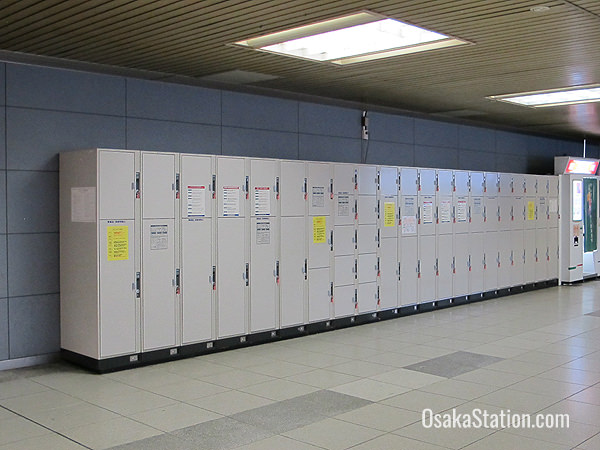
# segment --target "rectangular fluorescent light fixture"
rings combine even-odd
[[[488,96],[489,99],[501,101],[534,108],[578,104],[594,102],[600,102],[600,84],[590,85],[548,90],[493,96]]]
[[[465,44],[469,42],[392,19],[370,12],[365,11],[359,13],[242,41],[238,41],[234,45],[248,47],[256,50],[316,61],[343,65]]]

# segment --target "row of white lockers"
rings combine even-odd
[[[61,282],[61,348],[96,359],[100,359],[252,334],[490,291],[558,278],[558,177],[351,164],[101,149],[60,154]]]

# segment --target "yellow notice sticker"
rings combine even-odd
[[[313,243],[317,244],[320,243],[326,243],[326,216],[317,216],[313,218]]]
[[[107,257],[108,261],[128,260],[128,226],[107,226]]]
[[[535,202],[533,201],[528,201],[527,210],[527,220],[535,220]]]
[[[384,227],[391,227],[395,226],[395,203],[393,202],[384,202]]]

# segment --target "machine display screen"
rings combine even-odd
[[[573,180],[573,189],[572,193],[573,197],[572,208],[572,221],[581,221],[583,218],[583,184],[582,180]]]
[[[584,160],[570,159],[568,163],[566,168],[565,173],[570,174],[587,174],[592,175],[596,173],[598,166],[598,161],[588,160]]]

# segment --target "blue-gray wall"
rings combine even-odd
[[[552,171],[554,155],[581,153],[581,144],[536,136],[390,114],[370,112],[370,140],[367,148],[360,139],[360,110],[238,93],[119,77],[0,62],[0,360],[48,354],[59,350],[58,183],[58,152],[66,150],[103,147],[317,160],[360,162],[365,153],[368,163],[514,172],[548,173]],[[598,157],[598,148],[597,144],[588,150],[589,156]]]

